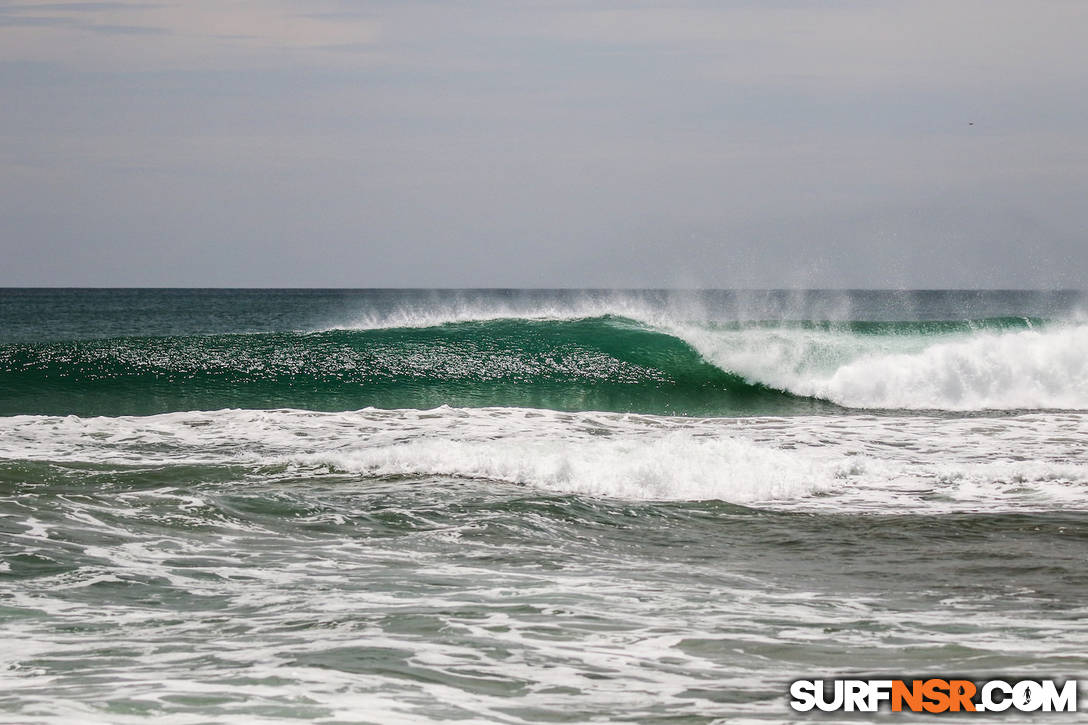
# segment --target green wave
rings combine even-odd
[[[0,414],[140,415],[198,409],[289,407],[320,410],[346,410],[366,407],[405,408],[508,406],[681,415],[776,414],[821,413],[839,409],[829,402],[789,395],[714,366],[683,340],[628,319],[610,316],[576,320],[507,319],[438,325],[434,327],[330,331],[307,334],[278,333],[169,337],[136,337],[0,346]],[[754,323],[719,325],[717,329],[742,331],[747,327],[830,331],[848,336],[935,335],[1016,329],[1042,324],[1038,319],[1002,318],[979,321],[893,323]]]

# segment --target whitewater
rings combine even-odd
[[[1006,331],[986,330],[917,336],[901,333],[878,339],[831,332],[745,330],[731,334],[684,325],[665,328],[697,349],[707,360],[746,379],[801,396],[821,398],[849,408],[975,411],[990,409],[1058,409],[1081,410],[1088,408],[1088,324],[1061,324],[1034,329]]]
[[[21,416],[0,419],[0,459],[26,458],[67,465],[107,465],[127,468],[185,466],[243,467],[256,472],[273,471],[295,475],[352,474],[368,479],[437,476],[527,486],[546,492],[656,501],[718,500],[740,504],[761,504],[775,509],[896,512],[1007,511],[1050,505],[1088,509],[1088,462],[1088,415],[1060,414],[955,419],[887,416],[831,419],[822,417],[699,419],[604,413],[564,413],[514,408],[438,409],[424,411],[372,409],[335,413],[292,410],[173,413],[146,417],[96,418]]]

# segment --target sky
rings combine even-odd
[[[455,0],[200,0],[0,2],[0,284],[26,286],[952,288],[1085,288],[1088,265],[1088,3],[1078,0],[644,2]]]

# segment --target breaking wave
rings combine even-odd
[[[542,311],[539,316],[420,321],[433,324],[313,332],[134,337],[0,345],[0,414],[138,415],[229,407],[261,409],[285,407],[324,410],[499,406],[705,416],[833,413],[840,409],[981,411],[985,410],[1088,409],[1088,325],[1016,317],[978,320],[902,322],[770,322],[695,323],[655,315],[644,318],[623,316],[563,317],[556,311]]]

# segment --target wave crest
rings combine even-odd
[[[298,333],[105,339],[0,346],[0,414],[125,415],[225,407],[348,410],[371,406],[382,408],[481,407],[496,406],[711,416],[834,413],[843,408],[969,411],[1044,409],[1088,410],[1088,326],[1018,318],[937,322],[693,323],[612,315],[580,319],[509,318],[445,322],[432,326]]]
[[[849,408],[971,411],[1033,409],[1088,410],[1088,326],[1062,326],[1039,329],[930,336],[897,335],[870,337],[805,332],[757,334],[742,340],[681,330],[676,333],[688,341],[710,361],[749,380],[796,395],[818,398]]]

